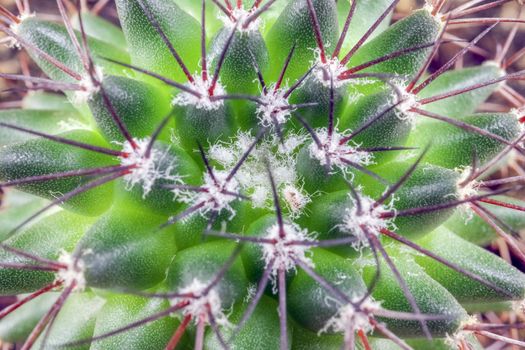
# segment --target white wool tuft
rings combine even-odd
[[[402,82],[394,83],[395,87],[396,85],[397,93],[393,91],[391,96],[393,103],[401,102],[395,109],[396,116],[401,120],[408,120],[413,127],[416,125],[417,113],[412,112],[411,109],[416,108],[422,107],[418,101],[418,97],[414,94],[406,91],[406,88]]]
[[[203,80],[201,74],[193,75],[194,82],[185,84],[190,88],[201,95],[199,97],[184,91],[179,92],[172,100],[172,105],[185,106],[193,106],[198,109],[209,111],[213,111],[217,110],[224,105],[224,100],[220,99],[215,100],[211,98],[208,91],[212,81],[211,79]],[[224,95],[226,91],[218,80],[214,92],[214,96]]]
[[[134,149],[131,144],[127,141],[122,144],[122,152],[128,155],[127,157],[119,157],[122,166],[134,166],[123,178],[126,183],[126,190],[130,191],[135,185],[142,185],[144,199],[151,190],[156,181],[161,179],[171,181],[179,184],[183,183],[181,176],[175,173],[175,163],[177,159],[169,153],[169,148],[163,150],[153,147],[149,157],[144,156],[150,141],[148,138],[134,140],[138,147]]]
[[[238,156],[235,151],[231,148],[224,144],[220,140],[217,144],[211,145],[208,151],[209,157],[220,163],[222,166],[229,167],[234,166],[237,160]]]
[[[288,98],[285,97],[286,89],[282,89],[274,90],[273,86],[270,85],[268,94],[262,94],[259,98],[263,104],[259,104],[256,110],[256,114],[260,124],[263,127],[269,127],[273,126],[277,123],[279,125],[286,123],[289,119],[294,109],[284,108],[289,106]]]
[[[93,80],[89,74],[85,74],[82,78],[78,83],[81,89],[81,90],[75,92],[74,97],[74,104],[82,104],[88,102],[92,97],[96,93],[100,90],[100,86],[94,84]],[[104,77],[103,68],[99,66],[95,66],[94,72],[95,78],[97,82],[101,83]]]
[[[190,315],[196,324],[202,319],[206,323],[210,324],[209,313],[211,313],[216,323],[221,326],[232,326],[223,312],[221,305],[221,300],[218,293],[213,288],[204,294],[209,286],[203,283],[198,279],[196,277],[189,285],[179,290],[179,294],[186,294],[191,295],[194,297],[178,298],[171,301],[173,305],[186,302],[189,304],[182,309],[182,314],[186,316]]]
[[[464,344],[468,344],[470,343],[468,340],[468,335],[472,333],[459,329],[457,332],[451,335],[447,334],[445,338],[445,344],[451,348],[459,349],[463,349]]]
[[[229,176],[229,172],[218,170],[213,170],[213,173],[217,182],[217,184],[207,171],[204,176],[204,183],[201,187],[202,191],[197,192],[195,191],[177,189],[173,190],[176,198],[185,203],[195,205],[202,203],[202,207],[197,211],[203,216],[204,216],[211,211],[216,212],[221,212],[222,210],[226,210],[230,212],[230,219],[234,217],[236,213],[234,209],[231,207],[231,203],[237,199],[237,197],[231,194],[239,194],[239,184],[236,178],[232,178],[230,181],[226,182],[226,178]]]
[[[458,199],[462,200],[467,199],[478,194],[480,186],[480,182],[475,180],[469,180],[470,175],[471,177],[472,167],[468,166],[458,171],[461,171],[461,175],[459,179],[456,184],[458,192]]]
[[[306,205],[312,201],[310,196],[306,195],[303,190],[298,188],[291,184],[287,184],[282,190],[282,192],[286,205],[290,212],[289,216],[293,219],[299,217]]]
[[[311,157],[318,160],[322,166],[327,165],[329,159],[331,171],[336,167],[343,171],[346,175],[353,168],[344,162],[347,161],[364,166],[371,165],[373,156],[367,152],[357,150],[358,145],[350,141],[346,143],[340,144],[340,142],[348,133],[339,133],[335,129],[331,137],[329,137],[327,128],[322,128],[315,131],[322,146],[320,149],[315,142],[311,143],[309,150]]]
[[[353,297],[351,303],[343,306],[339,309],[337,314],[332,317],[319,332],[320,334],[331,330],[335,332],[341,332],[347,334],[356,332],[357,330],[361,330],[367,333],[371,332],[374,328],[369,319],[376,311],[380,309],[380,303],[373,300],[369,297],[363,301],[359,308],[353,306],[360,301],[361,297]]]
[[[257,284],[255,283],[250,283],[247,288],[246,294],[243,300],[244,305],[245,304],[247,304],[256,296],[257,290]]]
[[[469,176],[471,175],[472,167],[468,166],[461,169],[456,169],[456,171],[460,171],[461,174],[456,184],[457,192],[457,200],[464,200],[470,198],[479,194],[480,182],[475,180],[469,180]],[[458,207],[462,215],[466,222],[470,221],[474,216],[474,214],[468,202],[463,204]]]
[[[256,19],[250,22],[248,26],[245,27],[244,24],[248,17],[254,13],[257,9],[251,10],[245,10],[244,8],[238,9],[240,8],[235,7],[232,12],[232,16],[234,20],[220,12],[218,16],[223,23],[225,28],[232,30],[237,26],[236,30],[242,33],[255,32],[259,30],[261,26],[262,21],[260,16]]]
[[[423,5],[423,10],[427,11],[428,13],[432,14],[434,10],[434,7],[433,0],[426,0],[425,3],[424,7]],[[436,15],[437,17],[441,17],[442,15],[441,13],[437,13]]]
[[[377,236],[379,235],[382,229],[387,229],[392,226],[392,220],[381,218],[381,213],[386,212],[392,209],[383,205],[380,205],[374,208],[375,201],[369,197],[360,195],[361,211],[358,213],[357,202],[350,194],[349,196],[353,201],[353,206],[350,208],[346,208],[342,224],[338,225],[338,228],[347,233],[354,236],[357,240],[351,245],[357,250],[364,248],[369,246],[368,233]]]
[[[320,56],[320,50],[316,48],[315,52],[316,58],[315,62],[316,66],[312,72],[317,81],[325,87],[330,88],[332,83],[330,76],[333,80],[333,84],[334,88],[339,88],[348,84],[351,81],[346,79],[344,80],[339,79],[339,76],[348,70],[347,66],[342,65],[338,58],[336,57],[333,58],[327,57],[327,62],[325,63],[322,62]]]
[[[306,229],[301,229],[296,223],[285,223],[283,229],[285,234],[283,238],[280,235],[280,227],[276,223],[267,230],[267,235],[263,238],[276,242],[272,244],[266,243],[261,244],[264,261],[267,267],[271,261],[275,258],[271,273],[274,279],[280,269],[284,269],[285,271],[294,270],[296,266],[294,259],[300,261],[313,268],[314,264],[309,255],[311,247],[306,245],[293,244],[293,242],[300,241],[307,241],[311,242],[315,241],[309,234]]]
[[[286,201],[286,205],[292,217],[297,217],[301,214],[304,207],[310,200],[310,196],[302,188],[296,169],[297,150],[307,139],[306,135],[291,134],[286,137],[283,145],[277,137],[264,138],[257,144],[239,170],[235,178],[245,193],[251,197],[253,208],[273,208],[272,191],[266,168],[266,162],[268,162],[278,191]],[[210,147],[210,158],[216,161],[226,169],[233,167],[241,158],[254,141],[255,137],[248,133],[240,132],[231,143],[218,142]]]
[[[513,302],[513,305],[512,310],[517,313],[525,314],[525,298],[524,300],[520,300]]]
[[[58,270],[56,280],[64,281],[62,282],[67,286],[76,283],[74,290],[79,291],[83,291],[86,286],[86,282],[84,274],[85,266],[83,260],[74,258],[73,255],[63,250],[59,254],[58,262],[67,266],[65,269]]]
[[[31,18],[36,16],[36,13],[22,13],[17,17],[19,21],[18,23],[15,22],[10,25],[9,28],[15,35],[19,35],[19,27],[26,19]],[[15,38],[11,37],[8,37],[1,41],[5,42],[8,47],[11,48],[21,49],[22,47],[21,43],[18,42]]]
[[[475,325],[480,323],[476,316],[469,316],[468,318],[461,322],[460,326],[459,326],[457,331],[453,335],[447,334],[445,340],[445,344],[451,347],[457,348],[462,349],[464,344],[469,344],[468,335],[472,333],[469,331],[465,331],[463,327],[470,325]]]

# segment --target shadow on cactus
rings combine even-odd
[[[524,176],[490,178],[491,173],[523,155],[525,99],[507,83],[525,79],[525,71],[508,72],[525,52],[509,53],[519,25],[525,23],[521,18],[476,17],[508,1],[472,1],[459,5],[437,0],[394,21],[390,18],[399,1],[269,0],[263,1],[115,0],[121,29],[97,15],[105,1],[90,9],[84,3],[56,0],[62,23],[51,22],[30,11],[29,1],[17,1],[19,16],[0,6],[2,42],[27,52],[46,77],[0,73],[0,78],[25,84],[2,93],[26,92],[20,109],[0,110],[0,186],[7,206],[0,216],[0,295],[17,297],[17,301],[0,311],[0,339],[30,349],[461,349],[483,348],[476,335],[505,345],[525,346],[513,330],[523,329],[520,323],[494,324],[473,316],[480,311],[518,311],[525,298],[525,274],[481,246],[499,237],[522,264],[525,254],[517,232],[525,227],[525,203],[508,195],[523,184]],[[476,44],[504,21],[515,25],[494,58]],[[456,54],[440,68],[428,69],[443,45],[459,46]],[[464,24],[485,26],[471,42],[453,35],[450,30]],[[485,102],[496,91],[513,106],[489,110]],[[459,64],[469,53],[488,56],[485,64],[465,68]]]

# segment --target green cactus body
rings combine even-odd
[[[0,29],[11,43],[24,49],[48,78],[0,73],[1,78],[29,83],[20,108],[0,110],[0,296],[18,296],[17,301],[0,311],[0,342],[23,343],[22,349],[233,349],[323,350],[328,349],[482,349],[476,333],[521,346],[469,315],[478,311],[499,311],[525,299],[525,274],[482,247],[501,236],[518,259],[525,259],[513,234],[525,228],[525,203],[511,194],[523,177],[487,178],[491,173],[524,151],[523,106],[486,110],[488,98],[497,91],[517,102],[511,82],[525,78],[525,72],[510,73],[507,48],[485,64],[452,68],[468,51],[485,52],[474,45],[494,27],[489,28],[439,69],[433,63],[440,45],[451,44],[446,32],[479,2],[471,2],[449,15],[438,0],[392,21],[396,0],[266,0],[262,1],[114,0],[119,25],[97,14],[104,2],[74,10],[57,0],[63,24],[32,15],[25,1],[19,1],[20,17],[0,6]],[[471,23],[491,24],[499,19],[484,18]]]

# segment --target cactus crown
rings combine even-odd
[[[486,324],[470,316],[484,310],[498,311],[525,298],[525,274],[481,247],[499,237],[522,264],[525,254],[515,233],[525,227],[525,203],[510,196],[524,176],[490,177],[503,163],[514,164],[523,157],[525,99],[511,85],[525,78],[525,72],[512,70],[525,51],[509,54],[522,18],[477,17],[507,1],[471,1],[459,6],[438,0],[393,21],[392,13],[400,0],[252,0],[115,0],[120,28],[97,15],[108,2],[100,1],[91,9],[85,1],[56,0],[62,23],[53,22],[32,11],[28,0],[16,1],[19,16],[0,6],[2,42],[25,51],[44,74],[40,75],[0,73],[0,78],[23,83],[22,108],[0,110],[0,188],[7,204],[0,217],[0,295],[18,298],[0,312],[0,340],[23,344],[22,349],[176,349],[379,349],[474,349],[482,346],[475,336],[525,348],[524,342],[503,332],[523,326]],[[480,40],[504,21],[514,26],[495,58],[477,45]],[[452,34],[453,28],[466,24],[487,27],[469,42]],[[457,45],[457,53],[439,68],[430,68],[442,45]],[[487,64],[464,67],[459,63],[471,53],[487,57]],[[496,91],[506,100],[504,106],[486,102]]]

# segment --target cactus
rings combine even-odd
[[[525,202],[509,196],[524,177],[489,178],[490,174],[523,153],[525,100],[507,82],[525,79],[525,71],[511,71],[523,50],[511,56],[508,50],[522,19],[475,16],[508,1],[469,2],[461,6],[435,0],[390,24],[398,0],[235,0],[115,0],[120,28],[96,15],[103,1],[90,13],[88,5],[56,0],[62,23],[50,22],[31,11],[29,1],[17,1],[19,15],[0,7],[3,42],[27,52],[46,77],[0,73],[2,79],[25,82],[23,108],[0,110],[0,188],[6,207],[0,214],[0,295],[17,297],[17,301],[0,311],[0,340],[23,344],[21,349],[365,349],[481,349],[476,335],[525,348],[524,342],[505,333],[517,324],[488,325],[474,315],[480,310],[517,312],[525,297],[525,274],[481,246],[501,237],[519,261],[525,262],[525,254],[514,233],[525,227]],[[503,21],[516,25],[499,52],[479,66],[453,68],[468,52],[484,52],[476,44]],[[443,44],[459,45],[459,52],[439,68],[428,69]],[[483,27],[471,42],[454,37],[448,30],[464,23]],[[496,91],[511,103],[495,111],[483,104]]]

